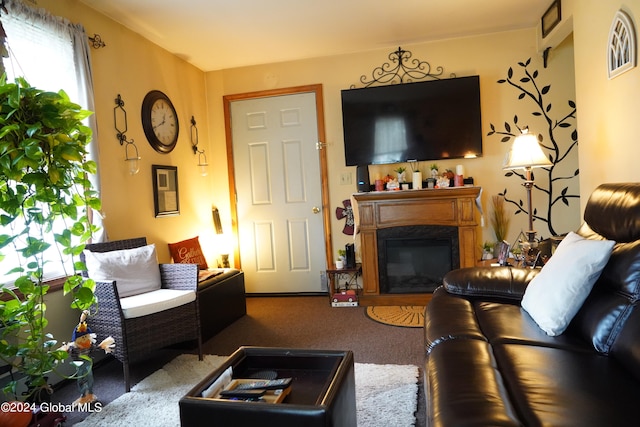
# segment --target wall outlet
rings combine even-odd
[[[351,185],[352,183],[352,173],[350,172],[345,172],[341,174],[340,181],[340,185]]]

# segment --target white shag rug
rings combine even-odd
[[[223,363],[226,357],[221,356],[205,355],[204,361],[200,362],[195,355],[181,355],[133,387],[131,392],[124,394],[97,412],[92,413],[83,421],[74,425],[81,427],[110,427],[157,426],[176,427],[180,425],[178,402],[195,384]],[[417,409],[418,377],[418,367],[411,365],[384,365],[355,363],[356,403],[358,427],[402,427],[415,425],[415,413]]]

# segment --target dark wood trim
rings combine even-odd
[[[238,228],[237,197],[235,181],[235,176],[231,122],[231,103],[235,101],[312,92],[315,94],[316,104],[317,123],[318,141],[323,143],[326,139],[325,132],[324,109],[323,93],[321,83],[302,86],[252,92],[223,96],[228,173],[232,227],[234,235],[238,238]],[[325,254],[327,266],[332,264],[332,242],[328,176],[328,171],[326,149],[322,148],[319,152],[320,162],[323,225],[324,225]],[[241,260],[238,246],[236,246],[234,254],[234,267],[241,270]]]

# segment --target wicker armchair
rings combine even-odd
[[[126,393],[130,391],[129,365],[147,357],[154,351],[174,344],[193,340],[197,341],[199,359],[203,360],[197,297],[198,267],[194,264],[160,264],[161,287],[169,289],[192,290],[196,291],[196,299],[188,304],[139,317],[131,318],[124,317],[115,282],[97,282],[95,292],[98,299],[98,308],[91,318],[91,329],[100,337],[112,336],[115,340],[116,345],[112,355],[123,363]],[[101,243],[88,244],[85,249],[95,252],[106,252],[117,250],[138,248],[147,245],[145,237]]]

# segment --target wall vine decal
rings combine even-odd
[[[570,194],[568,186],[561,183],[577,178],[579,174],[579,168],[575,169],[572,175],[560,175],[555,169],[578,145],[578,135],[576,127],[576,103],[572,100],[568,100],[569,111],[555,120],[552,116],[553,112],[552,103],[546,101],[545,97],[551,90],[551,85],[542,86],[537,80],[539,76],[538,70],[530,71],[531,57],[527,61],[517,63],[522,73],[520,77],[516,76],[512,67],[508,69],[507,78],[498,80],[498,84],[507,84],[520,92],[518,99],[534,102],[536,109],[531,116],[543,118],[546,123],[546,133],[538,133],[538,141],[553,165],[547,168],[536,168],[536,174],[546,173],[546,179],[536,178],[533,190],[544,193],[547,200],[547,206],[545,212],[539,212],[535,208],[533,213],[534,219],[546,223],[548,230],[551,235],[559,234],[553,224],[553,209],[559,202],[569,206],[571,199],[578,199],[580,194]],[[498,135],[502,136],[501,142],[505,143],[521,133],[521,129],[528,126],[519,124],[519,117],[514,114],[513,125],[505,120],[504,130],[497,130],[494,124],[490,123],[490,131],[487,136]],[[503,192],[498,194],[504,197],[505,202],[516,207],[516,214],[523,213],[527,215],[526,205],[522,199],[512,199],[507,196],[507,188]],[[516,171],[507,171],[505,177],[516,177],[524,181],[524,174]],[[558,134],[561,130],[569,133],[570,143],[560,143],[566,138]]]

